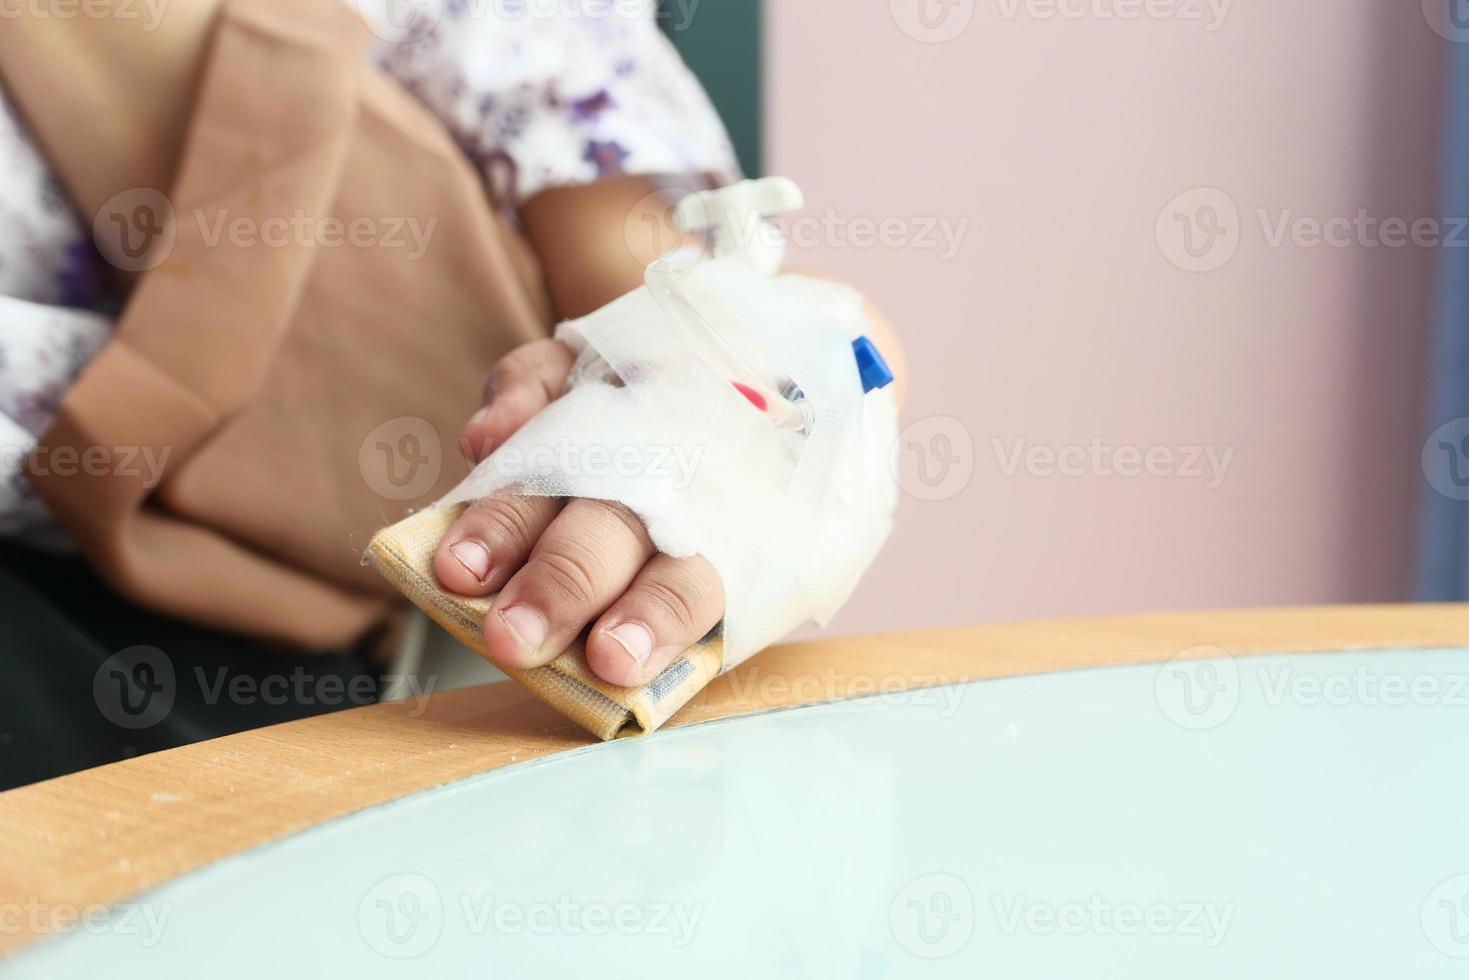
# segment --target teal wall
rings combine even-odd
[[[661,24],[704,85],[729,130],[746,175],[760,176],[763,164],[761,114],[763,80],[762,67],[762,0],[662,0]]]

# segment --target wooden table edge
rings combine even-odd
[[[424,699],[352,709],[160,752],[0,793],[0,910],[0,956],[18,950],[86,909],[117,903],[219,859],[375,805],[493,770],[591,744],[591,739],[511,682],[433,694]],[[775,647],[715,681],[670,722],[671,727],[904,689],[1093,667],[1162,662],[1177,656],[1469,646],[1469,604],[1313,607],[1163,614],[1013,623],[826,640]]]

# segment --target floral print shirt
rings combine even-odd
[[[726,132],[700,86],[658,28],[655,0],[343,0],[359,10],[375,36],[369,56],[437,116],[484,175],[494,200],[510,209],[547,187],[583,183],[618,174],[708,173],[724,180],[738,178],[738,168]],[[50,537],[49,521],[26,480],[29,454],[53,419],[67,388],[110,338],[112,304],[104,287],[107,277],[91,237],[0,86],[0,533]]]
[[[657,25],[657,0],[433,0],[416,4],[414,17],[394,18],[390,12],[415,0],[356,0],[378,40],[371,57],[439,117],[487,177],[495,199],[513,207],[548,186],[584,183],[616,174],[709,173],[727,181],[738,176],[734,153],[723,126],[704,92]]]
[[[44,461],[27,461],[73,379],[110,338],[111,322],[101,311],[105,302],[101,260],[55,178],[29,138],[16,112],[0,91],[0,533],[13,533],[47,523],[25,475],[26,466],[44,466]]]

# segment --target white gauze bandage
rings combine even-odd
[[[848,287],[794,275],[768,276],[735,257],[699,261],[688,270],[774,366],[798,381],[813,415],[807,433],[777,428],[699,354],[646,288],[639,288],[585,318],[561,324],[555,335],[579,352],[565,393],[480,464],[440,504],[455,504],[499,492],[598,499],[620,503],[641,517],[657,549],[674,557],[704,556],[719,574],[725,592],[724,668],[732,667],[808,620],[823,626],[844,602],[888,535],[897,494],[890,463],[896,440],[896,410],[889,390],[864,393],[851,342],[868,328],[860,295]]]

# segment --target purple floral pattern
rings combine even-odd
[[[0,531],[11,533],[34,529],[48,520],[24,473],[26,458],[55,417],[65,392],[110,337],[112,324],[100,311],[107,301],[102,260],[56,178],[29,137],[17,112],[0,90],[0,260]]]
[[[710,173],[727,180],[740,176],[731,143],[706,94],[654,22],[655,4],[608,3],[602,0],[448,0],[436,20],[412,23],[395,33],[384,23],[374,24],[380,37],[403,37],[375,44],[372,59],[442,119],[471,160],[480,166],[497,201],[512,208],[546,187],[583,183],[619,174]]]

